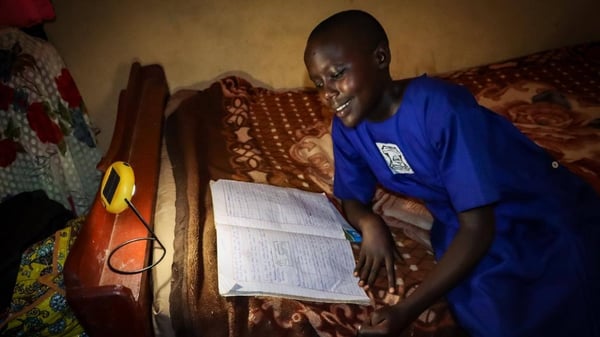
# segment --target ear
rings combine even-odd
[[[389,67],[391,60],[391,54],[388,45],[382,43],[378,45],[374,52],[375,60],[375,61],[379,68],[382,69]]]

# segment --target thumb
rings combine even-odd
[[[358,329],[358,336],[362,337],[381,336],[383,333],[384,326],[386,322],[384,316],[378,314],[378,311],[376,311],[371,314],[370,318],[365,321]]]
[[[358,332],[358,336],[363,337],[371,337],[382,336],[384,335],[384,331],[382,326],[380,325],[374,325],[366,324],[361,326]]]
[[[379,325],[385,321],[386,317],[384,313],[385,308],[379,310],[377,310],[372,313],[368,322],[371,327]]]

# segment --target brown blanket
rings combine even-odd
[[[434,264],[427,235],[431,217],[419,202],[379,190],[373,207],[391,225],[397,243],[403,254],[404,262],[397,264],[398,295],[386,294],[387,283],[382,277],[369,293],[374,306],[317,303],[269,297],[251,297],[225,298],[218,295],[215,233],[208,180],[223,178],[251,181],[331,193],[333,166],[329,128],[330,116],[322,109],[315,92],[311,90],[276,91],[258,87],[239,77],[226,77],[185,100],[167,120],[166,140],[174,170],[177,212],[171,305],[174,329],[182,336],[354,336],[357,327],[375,307],[396,303],[416,288]],[[600,44],[588,44],[536,54],[505,62],[439,76],[469,87],[482,104],[512,120],[521,130],[539,144],[547,148],[561,162],[585,178],[600,192],[600,127]],[[406,332],[406,336],[457,336],[464,334],[454,321],[443,299],[422,314]]]

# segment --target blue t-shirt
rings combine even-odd
[[[591,246],[599,245],[600,202],[596,193],[580,178],[569,171],[523,134],[507,119],[479,105],[466,88],[437,79],[422,76],[411,80],[405,90],[401,104],[396,113],[386,120],[377,122],[363,121],[354,128],[345,127],[338,118],[334,118],[332,129],[335,164],[334,194],[341,199],[355,199],[367,204],[371,201],[377,182],[391,191],[422,199],[435,218],[431,233],[431,240],[437,259],[445,252],[459,227],[458,213],[486,205],[495,205],[496,235],[491,248],[470,277],[447,296],[460,321],[476,335],[485,331],[487,336],[502,335],[502,331],[512,336],[540,332],[540,326],[547,326],[555,333],[561,330],[549,323],[556,314],[547,312],[546,307],[557,309],[545,299],[551,291],[560,304],[581,305],[592,297],[595,304],[600,304],[598,292],[587,292],[590,281],[599,281],[597,271],[591,271],[589,266],[600,262],[598,249]],[[560,310],[562,326],[565,320],[581,323],[577,315]],[[522,300],[526,302],[540,311],[534,314],[523,312]],[[524,291],[529,294],[517,297],[508,294]],[[591,244],[585,243],[584,236],[591,236]],[[527,314],[527,324],[522,324],[523,314]],[[489,328],[497,331],[490,335]],[[562,286],[552,288],[557,282]]]

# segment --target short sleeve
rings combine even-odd
[[[377,181],[369,166],[359,154],[345,132],[344,131],[345,127],[338,118],[334,118],[332,128],[332,133],[335,171],[334,176],[334,192],[335,196],[341,199],[348,199],[357,200],[365,204],[370,203],[374,194]]]
[[[439,168],[442,180],[455,210],[460,212],[497,202],[500,195],[498,184],[493,172],[494,162],[492,152],[494,148],[494,142],[490,132],[492,118],[488,115],[493,113],[478,104],[472,95],[465,88],[455,85],[441,83],[432,87],[425,114],[426,133],[439,156]]]

